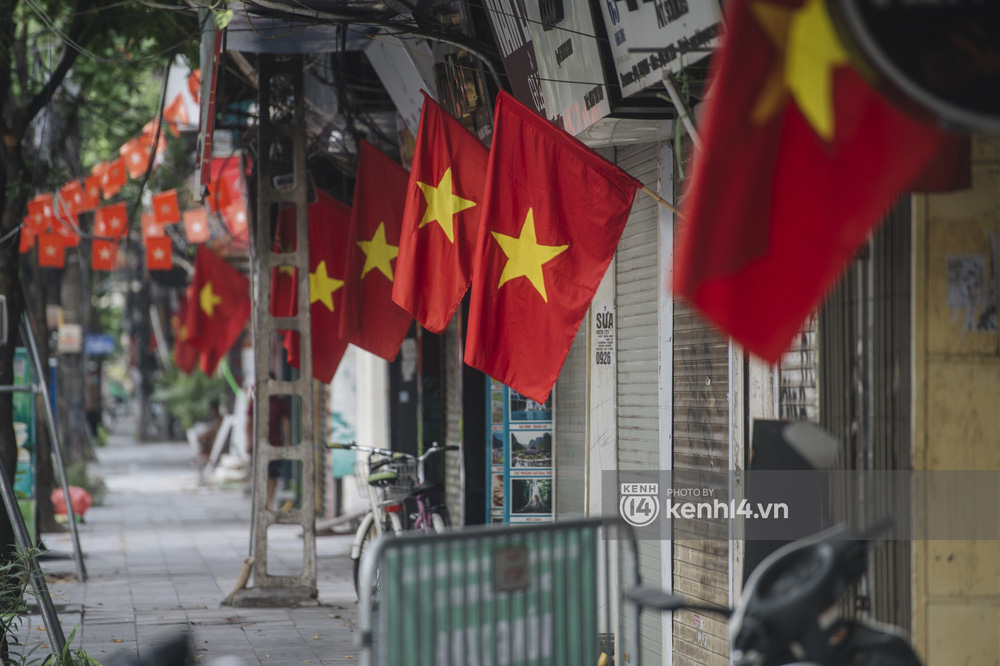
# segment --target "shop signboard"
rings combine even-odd
[[[492,524],[519,524],[537,522],[548,522],[552,520],[554,442],[552,396],[544,403],[538,403],[497,382],[491,382],[488,398],[488,414],[490,450],[488,461],[489,495],[488,522]]]
[[[596,0],[600,6],[616,74],[623,98],[661,82],[664,69],[676,73],[706,56],[705,50],[716,46],[716,38],[721,18],[719,2],[703,0],[668,0],[636,1]]]
[[[575,136],[611,112],[611,101],[609,97],[599,48],[595,33],[594,16],[587,2],[561,2],[562,15],[542,16],[542,3],[523,3],[537,60],[546,116],[557,126]]]

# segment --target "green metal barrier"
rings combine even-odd
[[[638,648],[636,614],[623,611],[618,592],[638,583],[635,537],[625,523],[597,520],[582,520],[523,526],[468,529],[440,535],[410,535],[380,538],[361,563],[360,642],[365,664],[431,666],[595,665],[614,635]]]

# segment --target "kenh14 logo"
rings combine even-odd
[[[635,527],[644,527],[649,525],[657,518],[660,508],[658,483],[620,483],[620,494],[619,511],[624,520]]]

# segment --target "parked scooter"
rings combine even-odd
[[[868,621],[841,617],[839,601],[851,585],[859,579],[866,567],[868,549],[873,538],[888,526],[881,525],[863,534],[854,534],[842,528],[833,528],[810,538],[796,541],[777,550],[761,562],[749,579],[735,610],[691,604],[684,599],[657,589],[637,588],[628,593],[629,598],[643,608],[665,611],[683,609],[731,614],[730,633],[734,662],[740,666],[776,666],[801,662],[826,666],[920,666],[921,662],[906,639],[896,628]]]

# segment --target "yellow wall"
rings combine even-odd
[[[1000,470],[1000,334],[981,325],[990,303],[997,308],[997,243],[1000,236],[1000,137],[976,137],[973,146],[973,189],[942,195],[917,195],[914,200],[915,221],[914,468],[928,470]],[[1000,665],[1000,541],[915,541],[914,546],[914,642],[928,666],[971,664]],[[979,257],[967,260],[966,266],[986,266],[984,291],[977,299],[974,290],[948,292],[948,258]],[[1000,515],[1000,506],[968,508]],[[958,306],[964,295],[965,302],[974,301],[971,307]]]

